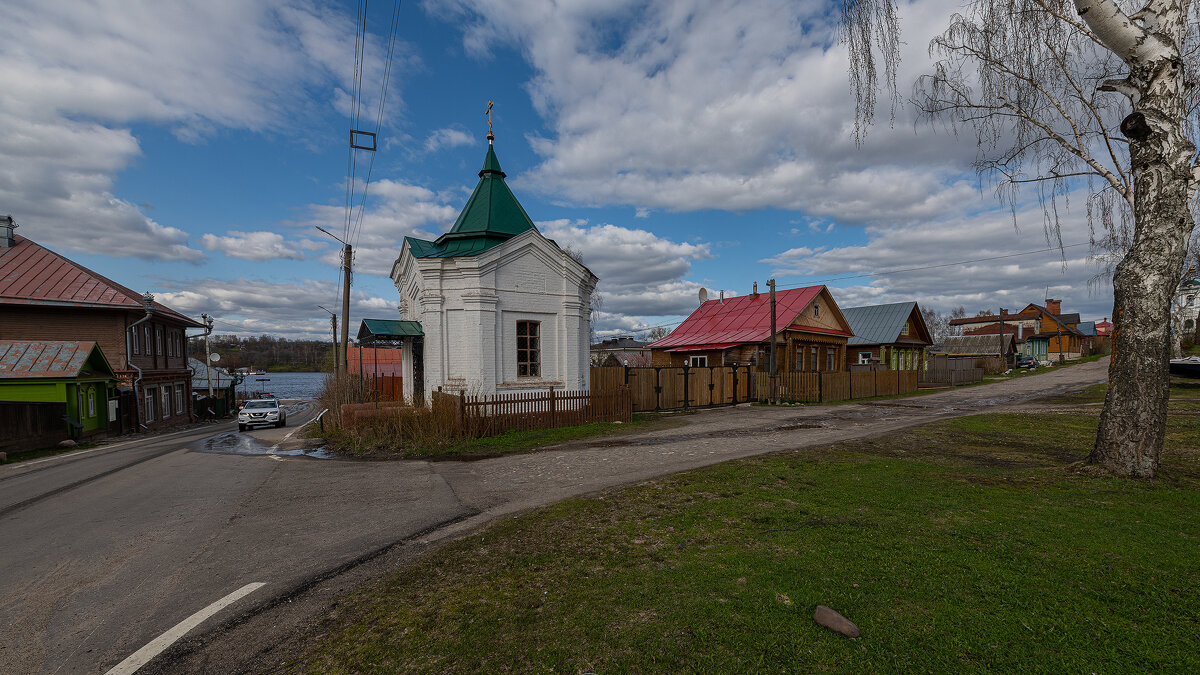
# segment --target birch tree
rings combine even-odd
[[[1198,184],[1195,138],[1197,96],[1192,87],[1200,44],[1192,2],[1153,0],[1144,4],[1109,0],[972,0],[929,47],[937,63],[915,86],[915,102],[927,119],[957,132],[972,131],[980,150],[976,169],[996,182],[998,195],[1015,206],[1020,189],[1031,189],[1043,203],[1047,238],[1060,244],[1059,215],[1081,189],[1095,246],[1115,252],[1113,354],[1109,369],[1109,385],[1090,462],[1119,475],[1150,478],[1158,471],[1166,424],[1171,297],[1179,282],[1194,222],[1190,207]],[[843,0],[843,35],[853,54],[851,84],[877,84],[853,70],[893,64],[897,45],[878,36],[893,29],[894,0]],[[872,115],[876,100],[860,96],[859,123]],[[863,56],[863,52],[878,52],[893,59]]]

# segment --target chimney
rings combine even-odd
[[[751,296],[752,298],[756,298],[758,295],[757,281],[756,283],[756,280],[753,284],[753,288]]]
[[[722,304],[724,303],[725,295],[725,291],[721,290],[719,295],[720,303]]]
[[[1061,314],[1061,299],[1045,299],[1045,308],[1052,314],[1057,315]]]
[[[18,226],[10,215],[6,216],[0,216],[0,247],[11,247],[15,246],[14,229]]]

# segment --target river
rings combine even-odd
[[[304,399],[309,400],[316,399],[322,391],[327,373],[295,372],[271,372],[261,375],[249,375],[242,384],[237,387],[239,395],[256,395],[264,391],[282,399]]]

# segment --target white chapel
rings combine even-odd
[[[509,393],[550,388],[576,390],[589,389],[589,329],[591,296],[598,280],[594,273],[540,233],[510,190],[493,148],[494,135],[488,130],[489,143],[479,181],[450,231],[431,242],[406,236],[391,275],[401,298],[399,305],[404,324],[411,327],[402,344],[403,392],[409,401],[429,401],[431,391],[464,391],[470,394]]]

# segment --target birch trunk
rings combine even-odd
[[[1169,379],[1171,300],[1179,282],[1193,223],[1189,208],[1195,147],[1185,134],[1184,68],[1180,53],[1187,10],[1180,1],[1151,2],[1137,15],[1140,27],[1110,0],[1076,0],[1077,12],[1102,41],[1131,68],[1127,81],[1109,88],[1130,95],[1134,111],[1122,122],[1121,131],[1129,139],[1135,231],[1132,247],[1117,267],[1114,276],[1114,330],[1108,389],[1096,443],[1088,460],[1120,475],[1151,478],[1157,474],[1166,425]]]

